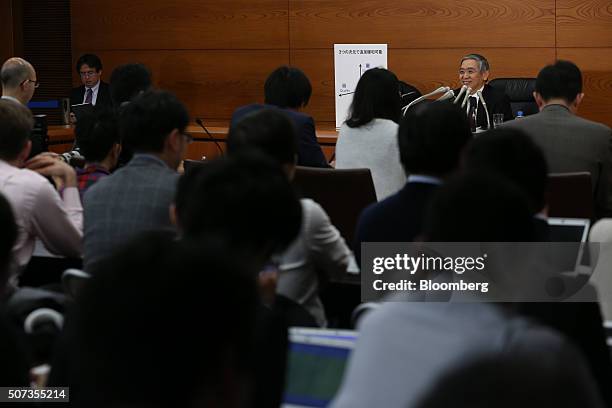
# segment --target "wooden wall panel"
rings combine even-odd
[[[500,0],[494,1],[472,0],[363,0],[359,1],[349,0],[332,1],[326,0],[289,0],[290,14],[290,36],[292,48],[329,48],[335,43],[387,43],[392,48],[508,47],[553,47],[555,40],[555,0]]]
[[[612,94],[612,48],[562,48],[558,50],[558,58],[570,60],[576,63],[582,69],[585,96],[582,104],[579,108],[579,115],[589,119],[604,123],[612,128],[612,104],[610,97]]]
[[[138,51],[95,51],[103,61],[105,68],[104,76],[108,78],[114,67],[130,62],[140,62],[148,66],[152,71],[155,86],[172,91],[188,106],[192,116],[219,121],[227,121],[236,107],[254,102],[263,102],[263,86],[266,76],[277,66],[288,63],[288,51],[280,50],[253,51],[245,50],[167,51],[142,50]]]
[[[555,48],[509,48],[479,49],[397,49],[390,52],[388,63],[389,68],[401,79],[416,86],[423,94],[441,86],[459,87],[457,70],[461,56],[471,51],[481,53],[487,57],[491,65],[491,79],[498,77],[535,77],[542,66],[554,62],[555,56]],[[317,123],[334,122],[335,116],[333,50],[292,50],[291,55],[292,63],[303,68],[313,83],[313,94],[311,102],[306,111],[313,115]]]
[[[14,31],[13,12],[12,1],[0,1],[0,38],[4,39],[0,43],[0,65],[7,59],[15,55],[14,50]]]
[[[132,49],[288,49],[287,0],[184,0],[176,1],[152,0],[72,0],[72,16],[74,36],[74,46],[76,50],[94,49],[99,50]]]
[[[609,0],[557,0],[557,47],[612,47],[612,2]]]

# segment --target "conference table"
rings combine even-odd
[[[226,149],[226,140],[228,132],[228,127],[211,125],[208,129],[210,136],[200,127],[194,124],[187,126],[187,133],[193,138],[193,142],[189,145],[185,158],[193,160],[210,159],[220,155]],[[74,142],[74,126],[70,125],[52,125],[48,127],[49,146],[49,150],[58,153],[62,153],[71,150]],[[316,129],[317,138],[327,159],[331,160],[334,153],[338,133],[332,125],[322,125]]]

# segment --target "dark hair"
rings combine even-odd
[[[75,130],[76,143],[85,159],[89,162],[100,162],[106,158],[114,145],[120,143],[118,120],[117,114],[112,110],[103,110],[94,114],[84,115],[79,120],[76,125]]]
[[[544,207],[547,182],[548,178],[548,168],[544,154],[539,146],[528,136],[520,130],[505,128],[499,128],[487,132],[474,140],[466,150],[464,164],[466,171],[488,173],[497,173],[515,183],[526,192],[529,199],[532,213],[537,213]]]
[[[486,174],[467,173],[456,177],[447,182],[435,195],[425,218],[424,229],[424,234],[427,240],[433,242],[534,242],[535,234],[532,214],[525,193],[514,184],[499,176]]]
[[[401,113],[401,98],[399,92],[399,83],[397,78],[394,73],[383,68],[374,68],[367,71],[362,75],[357,84],[349,112],[349,116],[346,122],[347,126],[354,128],[367,124],[376,118],[387,119],[398,123]]]
[[[98,72],[103,69],[102,63],[100,59],[97,55],[93,54],[85,54],[80,56],[75,65],[76,70],[80,75],[80,70],[83,65],[87,65],[92,68],[93,68]]]
[[[171,131],[177,128],[182,134],[189,122],[189,115],[184,105],[172,94],[166,91],[158,90],[151,90],[143,93],[136,98],[121,111],[119,122],[120,135],[123,143],[131,150],[138,152],[163,152],[164,142]]]
[[[293,122],[281,110],[268,109],[264,109],[246,116],[230,129],[227,139],[227,150],[231,155],[249,150],[256,149],[276,160],[280,164],[294,164],[297,151],[297,133]]]
[[[277,106],[283,108],[299,108],[307,105],[309,101],[312,91],[311,83],[303,71],[295,67],[281,66],[272,72],[265,81],[264,89],[265,103]]]
[[[555,98],[561,98],[569,103],[573,102],[576,98],[578,94],[582,92],[582,75],[580,69],[573,63],[568,61],[558,60],[555,64],[544,67],[537,76],[535,89],[542,97],[546,101]]]
[[[9,161],[17,158],[28,142],[34,123],[32,115],[29,109],[22,105],[13,101],[7,100],[0,100],[0,159]]]
[[[122,103],[130,101],[140,93],[149,89],[152,85],[151,74],[149,69],[143,64],[126,64],[116,67],[113,71],[110,78],[110,84],[111,98],[115,106],[120,106]]]
[[[0,298],[4,291],[5,287],[9,277],[9,267],[11,263],[12,255],[12,250],[17,238],[17,227],[11,206],[3,195],[0,192],[0,225],[2,226],[0,229]]]
[[[187,174],[181,178],[178,185],[175,203],[179,225],[186,237],[210,236],[220,241],[224,241],[237,255],[245,258],[265,260],[274,252],[279,252],[285,249],[298,234],[301,223],[301,206],[285,174],[277,163],[260,154],[250,153],[230,156],[218,159]]]
[[[228,406],[224,399],[239,391],[237,384],[250,372],[255,325],[255,312],[258,301],[253,271],[227,248],[210,241],[177,241],[171,236],[159,233],[148,233],[133,240],[101,264],[78,298],[75,320],[74,365],[81,377],[79,394],[74,396],[78,406],[144,406],[159,407],[182,406],[206,406],[217,398],[215,406]]]
[[[400,153],[400,159],[407,174],[425,174],[441,176],[453,172],[458,166],[461,151],[472,138],[469,123],[465,112],[457,106],[447,102],[424,102],[416,105],[410,109],[400,123],[398,134],[398,141]]]

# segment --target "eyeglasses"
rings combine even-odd
[[[84,72],[79,72],[80,76],[83,77],[88,77],[86,78],[92,77],[98,74],[98,72],[94,71],[88,71]]]
[[[40,85],[39,81],[35,80],[27,79],[22,82],[22,85],[30,82],[34,84],[34,88],[38,88]]]
[[[464,74],[472,75],[476,74],[478,71],[473,69],[469,69],[465,70],[461,69],[459,71],[459,75],[466,75]]]
[[[193,137],[189,134],[183,132],[182,134],[185,138],[187,143],[189,144],[189,143],[193,142]]]

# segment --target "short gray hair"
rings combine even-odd
[[[483,56],[482,55],[473,53],[474,54],[468,54],[464,56],[461,60],[460,64],[461,64],[466,60],[474,60],[478,62],[479,64],[479,70],[481,73],[490,70],[490,66],[487,59]]]
[[[13,89],[17,87],[30,76],[31,64],[22,58],[15,57],[7,60],[3,65],[0,71],[0,79],[2,86],[8,89]]]

